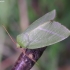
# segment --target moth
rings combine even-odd
[[[69,36],[70,36],[70,32],[66,27],[62,25],[58,22],[54,21],[54,19],[56,15],[56,11],[54,10],[46,14],[34,22],[22,33],[17,36],[17,46],[21,46],[23,48],[34,49],[43,47],[51,45],[61,41],[65,39]]]
[[[65,27],[65,26],[60,24],[59,22],[55,21],[54,20],[56,15],[56,11],[54,10],[46,14],[34,22],[22,33],[17,36],[17,47],[21,47],[20,46],[23,48],[34,49],[43,47],[47,46],[52,45],[61,41],[65,39],[70,36],[70,30]]]

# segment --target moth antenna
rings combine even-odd
[[[9,33],[4,25],[2,25],[4,29],[7,33],[10,38],[15,45],[16,43],[16,42]]]

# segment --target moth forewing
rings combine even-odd
[[[26,48],[26,47],[30,49],[34,49],[43,47],[51,45],[61,41],[68,37],[70,35],[70,31],[64,26],[59,23],[60,22],[53,21],[53,18],[54,20],[56,13],[54,9],[53,11],[45,15],[37,20],[33,23],[21,34],[17,36],[17,40],[18,44],[21,44],[19,45],[25,48]]]
[[[29,32],[36,28],[42,24],[51,20],[55,20],[54,19],[56,15],[56,10],[54,10],[50,12],[41,17],[32,23],[24,32],[24,33]]]
[[[17,40],[18,44],[22,46],[22,47],[26,47],[26,45],[28,41],[26,41],[26,39],[24,37],[27,33],[33,30],[42,24],[48,21],[53,20],[54,20],[54,19],[56,15],[56,11],[54,10],[46,14],[34,22],[21,34],[17,36]],[[31,38],[30,39],[31,41]]]
[[[29,44],[28,48],[30,49],[41,48],[42,47],[51,45],[61,41],[68,37],[70,35],[70,31],[64,26],[62,25],[58,22],[52,21],[53,22],[49,21],[39,26],[33,30],[29,33],[29,38],[33,39],[31,40],[33,41]]]
[[[42,24],[41,24],[34,29],[27,33],[30,35],[31,34],[33,34],[38,33],[36,31],[41,28],[47,25],[48,27],[48,22],[49,23],[49,24],[53,22],[51,21],[49,21],[44,23]]]

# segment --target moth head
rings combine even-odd
[[[21,34],[17,36],[17,47],[21,47],[20,46],[24,48],[26,48],[26,47],[28,44],[28,36],[25,34]]]

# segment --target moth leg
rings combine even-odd
[[[26,50],[27,49],[25,49],[21,47],[20,46],[21,53],[22,51],[25,56]]]
[[[22,47],[22,51],[25,56],[26,54],[26,49],[23,49]]]

